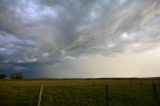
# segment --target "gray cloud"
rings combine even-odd
[[[0,62],[7,63],[7,62],[24,63],[55,61],[63,60],[64,57],[75,57],[83,55],[101,54],[106,55],[114,54],[114,53],[126,51],[127,49],[132,47],[134,51],[140,50],[144,50],[144,48],[156,47],[156,43],[158,45],[159,40],[160,14],[160,4],[159,0],[97,0],[71,0],[67,1],[63,0],[19,0],[21,1],[13,0],[0,0]]]

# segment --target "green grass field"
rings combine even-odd
[[[41,106],[107,106],[108,103],[109,105],[110,106],[160,106],[158,102],[159,101],[160,101],[160,80],[138,79],[128,79],[118,80],[110,79],[98,80],[94,79],[96,80],[0,80],[0,106],[37,106],[38,99],[40,87],[40,85],[44,85],[41,103]],[[153,89],[152,82],[154,82],[156,86],[157,96],[159,100],[157,100]],[[107,84],[108,88],[108,100],[107,97],[105,87]]]

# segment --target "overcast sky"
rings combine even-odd
[[[160,0],[0,0],[0,73],[16,70],[20,70],[28,77],[48,77],[52,78],[69,77],[122,77],[155,77],[160,76],[160,9]]]

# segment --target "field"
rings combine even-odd
[[[0,80],[0,106],[37,106],[39,96],[40,86],[44,84],[43,91],[41,101],[41,106],[160,106],[160,80],[156,79],[80,79],[67,79],[60,79],[58,80]]]

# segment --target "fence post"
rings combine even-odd
[[[155,99],[158,104],[160,103],[159,100],[157,89],[156,84],[152,82],[153,94]]]
[[[109,101],[110,103],[109,98],[109,90],[107,85],[105,85],[105,100],[106,106],[109,106]]]
[[[92,84],[94,87],[94,80],[92,78]]]
[[[40,88],[38,101],[38,105],[36,106],[40,106],[41,102],[41,99],[43,91],[43,85],[41,85]]]
[[[132,79],[129,79],[131,87],[132,87],[133,83],[132,85]]]
[[[144,80],[140,79],[140,85],[143,85],[143,81]]]

